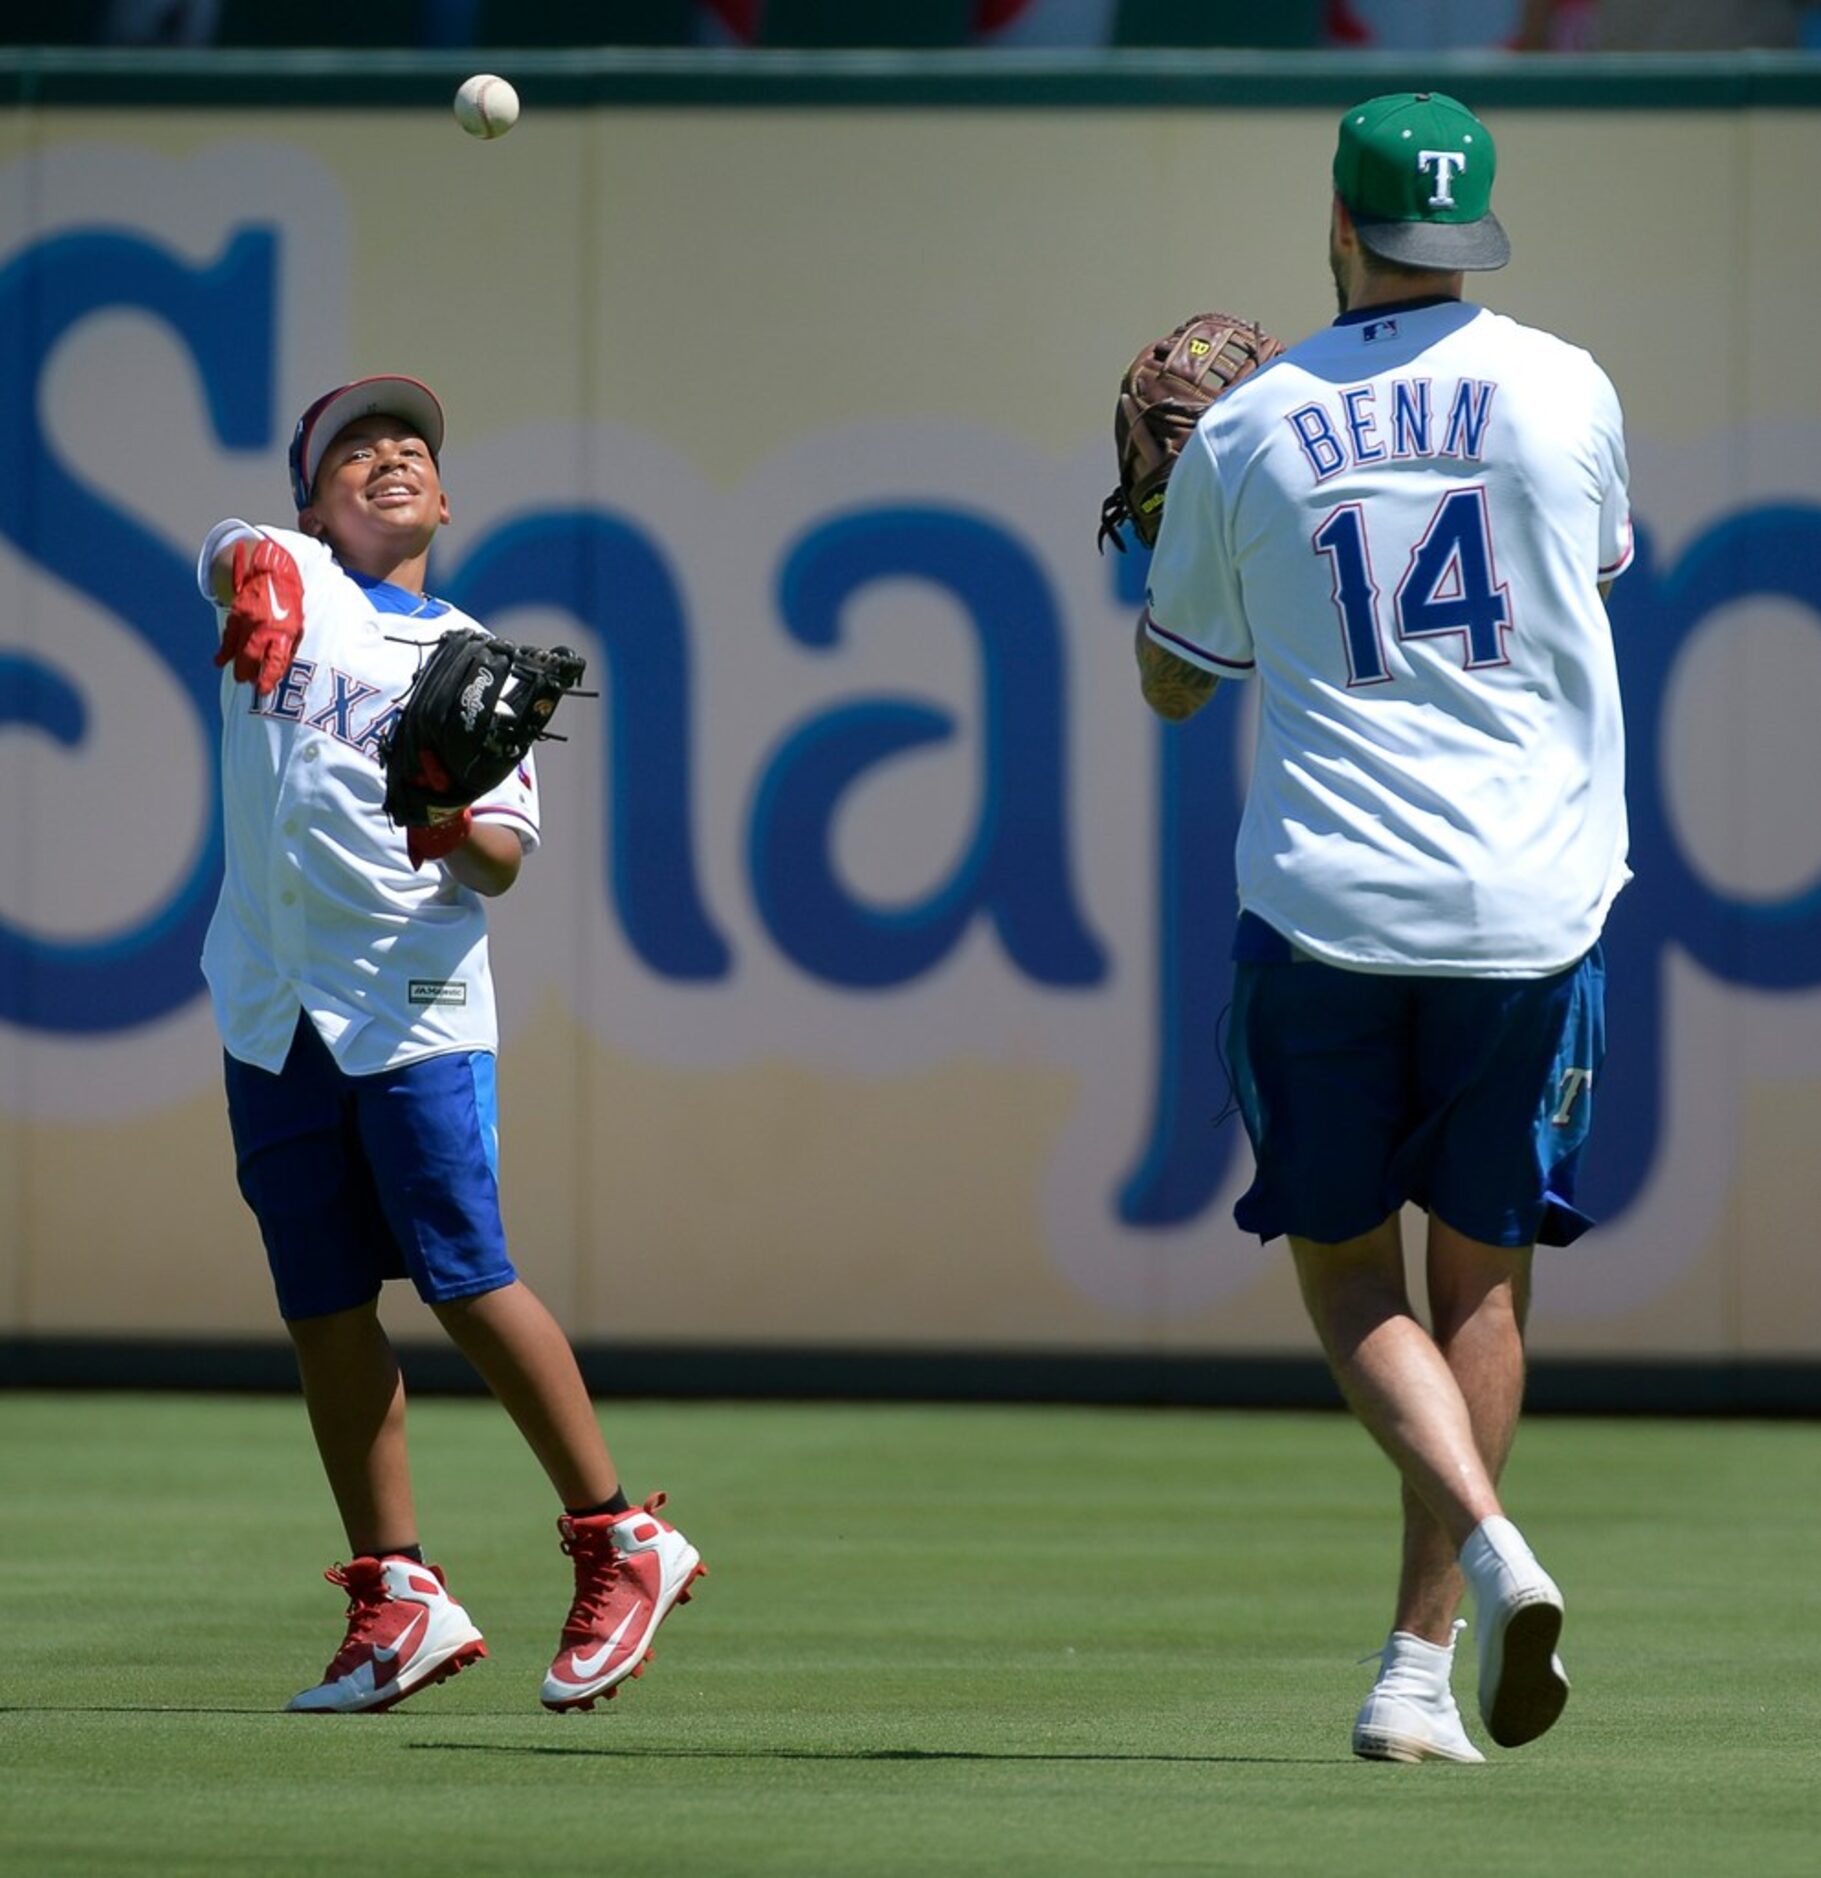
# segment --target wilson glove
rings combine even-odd
[[[1126,551],[1121,529],[1126,522],[1143,546],[1154,545],[1163,512],[1166,485],[1178,456],[1204,411],[1227,389],[1282,353],[1281,343],[1255,325],[1227,314],[1204,312],[1140,351],[1122,378],[1114,421],[1119,483],[1102,505],[1097,543],[1102,553],[1109,538],[1120,552]]]

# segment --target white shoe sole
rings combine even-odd
[[[1504,1607],[1487,1633],[1482,1666],[1480,1709],[1487,1731],[1500,1747],[1517,1747],[1536,1739],[1554,1725],[1565,1708],[1570,1685],[1555,1650],[1563,1625],[1563,1607],[1552,1586],[1538,1589],[1525,1601]]]
[[[651,1654],[650,1644],[662,1622],[677,1605],[691,1601],[693,1582],[707,1572],[695,1547],[686,1545],[681,1555],[680,1568],[673,1588],[654,1602],[651,1617],[617,1669],[583,1684],[569,1683],[547,1673],[541,1692],[542,1705],[555,1713],[591,1709],[598,1700],[611,1699],[622,1682],[642,1675]]]
[[[1356,1729],[1352,1741],[1352,1751],[1356,1757],[1368,1760],[1412,1764],[1433,1760],[1459,1764],[1483,1764],[1485,1757],[1470,1747],[1463,1753],[1441,1747],[1430,1739],[1376,1728]]]
[[[479,1630],[471,1629],[465,1634],[446,1640],[438,1649],[421,1653],[412,1662],[406,1676],[381,1685],[365,1696],[338,1698],[334,1687],[321,1686],[298,1693],[287,1706],[287,1712],[322,1714],[383,1712],[420,1690],[451,1677],[488,1654]]]

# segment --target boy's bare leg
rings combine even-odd
[[[349,1310],[287,1321],[315,1441],[354,1556],[414,1545],[418,1538],[405,1435],[406,1397],[395,1354],[377,1316],[377,1299]]]
[[[541,1301],[520,1281],[499,1289],[432,1307],[445,1329],[513,1419],[545,1470],[566,1509],[586,1509],[608,1502],[618,1489],[618,1476],[568,1339]]]
[[[1411,1310],[1403,1267],[1399,1216],[1394,1213],[1371,1233],[1334,1245],[1294,1238],[1290,1241],[1306,1306],[1347,1403],[1439,1526],[1453,1555],[1481,1521],[1501,1511],[1494,1484],[1477,1444],[1470,1410],[1448,1361]]]
[[[1525,1376],[1523,1332],[1530,1294],[1531,1248],[1498,1248],[1470,1239],[1434,1216],[1429,1222],[1427,1270],[1434,1339],[1466,1402],[1478,1450],[1495,1485],[1502,1476],[1520,1416]],[[1404,1487],[1404,1544],[1394,1628],[1445,1645],[1464,1591],[1455,1545],[1407,1482]]]

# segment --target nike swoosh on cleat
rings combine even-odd
[[[597,1650],[586,1658],[578,1653],[573,1660],[573,1669],[578,1677],[585,1680],[598,1674],[643,1608],[642,1600]]]
[[[287,620],[291,614],[280,603],[272,577],[267,576],[270,609],[274,620]]]
[[[398,1639],[391,1646],[375,1646],[372,1653],[376,1684],[389,1680],[402,1655],[408,1657],[414,1650],[428,1624],[428,1611],[420,1607]]]

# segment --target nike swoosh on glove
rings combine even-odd
[[[256,545],[244,538],[236,542],[232,562],[232,597],[220,646],[213,661],[219,669],[232,661],[235,682],[252,683],[259,697],[271,694],[291,666],[303,633],[303,588],[301,575],[289,551],[263,536]]]

